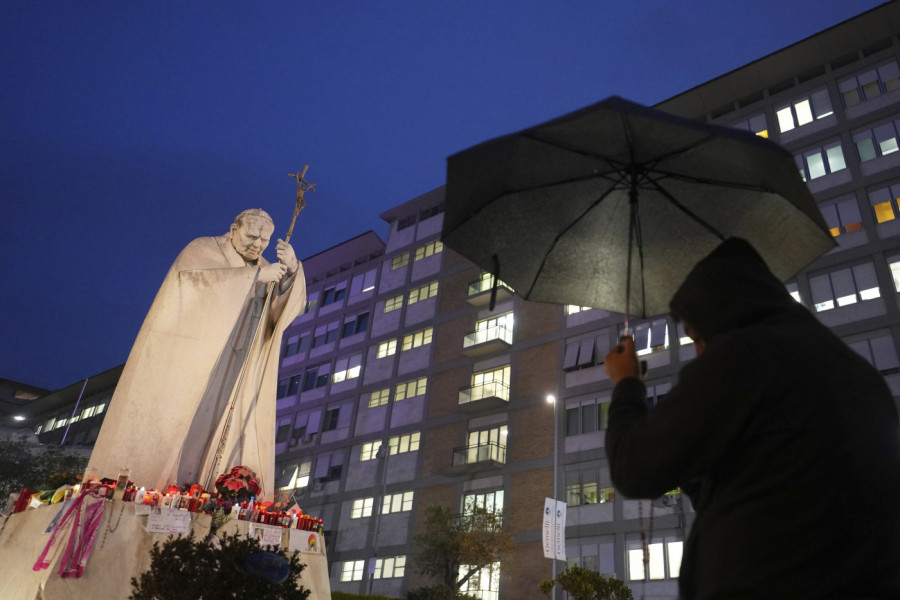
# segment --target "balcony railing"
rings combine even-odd
[[[459,404],[462,409],[473,409],[490,408],[498,406],[502,406],[508,403],[510,393],[509,386],[499,381],[491,381],[464,388],[459,391]]]
[[[468,300],[470,304],[477,306],[485,306],[489,303],[490,297],[490,293],[493,287],[494,278],[489,275],[481,278],[468,284]],[[497,294],[496,299],[499,303],[505,301],[512,297],[514,290],[501,280],[497,284]]]
[[[473,356],[477,356],[506,349],[512,344],[513,335],[512,326],[504,324],[498,324],[492,326],[479,329],[466,335],[463,342],[463,350],[466,355]]]
[[[493,442],[492,443],[482,444],[456,448],[453,450],[452,467],[464,467],[472,465],[481,465],[485,466],[506,464],[506,446]]]

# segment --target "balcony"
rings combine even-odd
[[[461,447],[453,449],[452,464],[454,471],[463,472],[476,472],[503,466],[506,462],[506,447],[492,441],[491,443]]]
[[[512,343],[512,329],[511,325],[501,324],[491,326],[482,328],[466,335],[463,342],[463,352],[466,356],[473,357],[477,357],[505,351],[509,349]]]
[[[486,273],[479,279],[468,284],[468,293],[467,300],[472,305],[481,308],[488,306],[490,299],[494,279],[492,275]],[[507,284],[500,280],[497,287],[496,302],[500,303],[511,299],[514,292]]]
[[[509,401],[509,386],[499,381],[491,381],[464,388],[459,391],[459,406],[461,410],[468,412],[499,408],[507,406]]]

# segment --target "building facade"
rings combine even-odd
[[[489,307],[492,278],[440,243],[443,189],[435,190],[380,215],[391,226],[386,244],[370,232],[306,260],[310,305],[285,334],[278,397],[276,471],[282,491],[294,495],[304,509],[325,519],[332,590],[402,597],[406,590],[429,584],[412,566],[413,540],[428,505],[441,504],[461,513],[476,505],[500,511],[516,533],[516,558],[470,579],[465,588],[487,600],[539,598],[538,582],[551,576],[552,563],[542,555],[541,523],[544,498],[554,496],[567,503],[566,561],[621,579],[644,598],[675,598],[683,543],[692,522],[692,508],[676,489],[653,502],[625,499],[612,487],[603,443],[611,386],[600,362],[622,331],[622,316],[590,308],[526,302],[499,283],[494,308]],[[789,149],[839,245],[786,283],[793,295],[883,374],[896,396],[900,396],[900,304],[900,4],[893,1],[656,105],[686,118],[754,131]],[[690,341],[670,316],[664,315],[631,325],[641,357],[648,363],[647,384],[652,402],[663,402],[682,365],[695,355]]]

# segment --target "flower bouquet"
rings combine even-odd
[[[229,500],[240,502],[248,501],[253,497],[258,497],[261,491],[260,485],[255,473],[250,469],[244,466],[235,466],[229,472],[221,474],[217,479],[215,483],[215,487],[220,497]]]

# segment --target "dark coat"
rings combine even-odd
[[[683,598],[900,598],[900,427],[893,397],[879,373],[791,297],[748,243],[729,239],[696,266],[670,303],[676,317],[690,324],[708,344],[704,352],[682,369],[678,383],[656,409],[647,409],[643,383],[633,378],[622,379],[614,389],[606,441],[613,483],[626,496],[651,499],[680,486],[689,496],[697,513],[686,544],[679,583]]]

